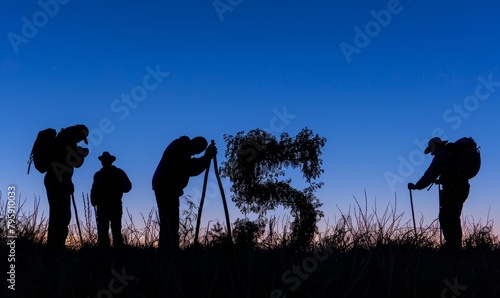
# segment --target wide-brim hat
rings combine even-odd
[[[445,140],[441,140],[441,138],[437,137],[433,137],[435,138],[430,139],[428,143],[428,147],[425,149],[424,153],[427,154],[435,152],[436,148],[437,148],[444,145],[448,143],[449,142]]]
[[[101,161],[107,161],[114,162],[116,159],[117,158],[109,153],[110,152],[104,151],[102,155],[97,158]]]

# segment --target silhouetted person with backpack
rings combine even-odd
[[[88,154],[89,150],[76,145],[83,140],[88,145],[87,137],[89,132],[86,126],[80,124],[62,129],[57,135],[48,150],[50,157],[47,157],[50,161],[44,180],[50,209],[49,214],[49,218],[47,242],[48,247],[56,252],[65,249],[65,243],[68,233],[68,228],[71,218],[71,196],[74,192],[74,187],[72,180],[74,169],[82,166],[84,159]]]
[[[101,161],[102,167],[99,171],[95,173],[91,191],[91,204],[96,207],[97,226],[98,232],[98,243],[99,247],[106,248],[110,246],[109,231],[110,223],[113,237],[113,247],[119,247],[123,246],[123,238],[121,232],[122,206],[122,199],[123,193],[127,193],[131,190],[132,186],[131,182],[125,172],[121,169],[116,167],[112,164],[117,158],[106,151],[97,158]]]
[[[440,192],[440,202],[439,221],[446,242],[442,248],[448,251],[457,251],[461,249],[462,231],[460,217],[463,206],[469,194],[470,186],[467,178],[459,175],[457,170],[458,164],[450,149],[452,144],[442,140],[438,137],[434,137],[428,142],[428,146],[423,153],[433,155],[434,157],[432,162],[421,179],[415,184],[409,182],[408,187],[410,190],[415,189],[421,190],[436,182],[439,177],[438,183],[442,185]]]
[[[206,139],[202,137],[196,137],[192,139],[186,136],[182,136],[168,145],[158,165],[153,177],[152,184],[155,194],[159,211],[160,221],[159,250],[165,252],[169,255],[175,254],[179,247],[179,197],[183,195],[183,190],[187,185],[190,177],[200,175],[208,166],[212,158],[216,155],[217,151],[216,147],[212,145],[207,147],[208,143]],[[204,152],[204,156],[197,158],[191,157]]]

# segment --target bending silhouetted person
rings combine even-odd
[[[443,141],[438,137],[434,137],[428,143],[428,147],[424,150],[425,154],[431,153],[434,157],[432,162],[422,178],[415,184],[409,183],[407,188],[421,190],[433,183],[439,178],[439,182],[442,186],[442,190],[440,190],[440,203],[439,220],[445,241],[443,249],[451,251],[456,251],[461,249],[462,232],[460,218],[463,205],[467,198],[469,193],[470,187],[468,179],[457,175],[457,162],[453,157],[447,145],[448,141]]]
[[[44,186],[45,184],[50,209],[49,214],[49,218],[47,242],[48,247],[54,250],[61,250],[65,248],[65,243],[68,233],[68,228],[71,218],[71,196],[74,192],[74,187],[72,180],[74,169],[80,167],[83,163],[85,157],[90,153],[88,149],[76,145],[83,140],[88,145],[87,137],[89,132],[86,126],[80,124],[63,129],[57,134],[54,146],[51,149],[52,162],[44,178]]]
[[[159,248],[162,252],[166,250],[168,254],[172,254],[176,252],[179,246],[179,197],[184,194],[183,190],[187,185],[190,177],[200,175],[208,166],[212,158],[216,155],[217,151],[216,147],[212,145],[207,147],[208,143],[206,139],[202,137],[196,137],[192,139],[186,136],[183,136],[170,143],[164,152],[153,177],[152,185],[155,192],[160,218]],[[204,152],[204,156],[196,159],[191,156]]]
[[[99,171],[95,173],[91,191],[91,204],[97,208],[96,214],[97,218],[98,240],[99,246],[105,248],[110,246],[109,231],[110,223],[113,237],[113,247],[121,247],[123,244],[123,238],[121,232],[122,204],[122,199],[123,193],[127,193],[131,190],[132,186],[131,182],[125,172],[121,169],[116,167],[112,164],[117,158],[106,151],[97,158],[101,161],[102,167]]]

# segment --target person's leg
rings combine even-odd
[[[110,218],[111,222],[111,227],[113,238],[113,246],[116,247],[122,247],[123,245],[123,239],[121,231],[122,225],[121,221],[122,217],[122,208],[120,205],[119,208],[114,208]]]
[[[71,219],[71,194],[67,193],[63,193],[61,196],[61,208],[62,206],[61,215],[61,230],[60,237],[59,242],[60,240],[61,245],[65,244],[67,236],[68,236],[68,229]]]
[[[98,241],[98,246],[102,248],[107,248],[110,246],[109,231],[109,222],[110,220],[106,209],[105,211],[104,207],[98,206],[97,209],[97,219]]]
[[[52,248],[57,249],[65,249],[65,243],[68,233],[68,228],[71,218],[71,200],[70,195],[62,191],[55,186],[47,186],[47,195],[49,203],[49,222],[47,240],[47,245]]]
[[[462,233],[460,216],[463,206],[463,204],[467,198],[469,191],[468,187],[453,188],[443,189],[441,192],[441,207],[439,215],[439,219],[444,238],[445,238],[447,247],[453,250],[457,250],[461,249]]]
[[[174,253],[179,249],[179,203],[178,205],[179,198],[176,196],[170,198],[175,204],[169,204],[169,209],[167,210],[167,214],[168,228],[167,226],[169,237],[169,252]]]
[[[167,241],[168,237],[166,223],[167,221],[165,211],[166,213],[165,207],[163,203],[164,199],[161,192],[157,191],[155,191],[155,195],[157,203],[158,208],[159,224],[160,228],[159,233],[158,248],[161,252],[163,250],[166,243],[163,242]]]
[[[56,203],[57,201],[57,195],[56,191],[49,186],[46,186],[46,190],[49,206],[49,215],[48,226],[47,245],[50,247],[56,247],[57,231],[57,216],[59,209]]]
[[[160,220],[159,247],[160,251],[168,253],[169,255],[177,250],[179,245],[179,237],[178,233],[179,227],[179,200],[178,196],[162,192],[155,191],[156,198],[158,206]]]

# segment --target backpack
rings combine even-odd
[[[40,131],[39,131],[34,143],[28,162],[28,174],[29,174],[31,163],[34,163],[35,168],[41,173],[47,172],[50,168],[51,164],[53,161],[53,151],[55,147],[56,143],[56,137],[57,133],[55,129],[50,128]]]
[[[451,148],[451,152],[456,162],[457,170],[457,176],[466,178],[471,179],[477,175],[481,166],[480,147],[478,147],[475,141],[470,137],[464,137],[454,142],[449,144]]]

